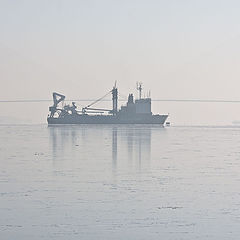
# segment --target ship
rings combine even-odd
[[[72,102],[71,104],[64,104],[65,96],[61,94],[54,92],[53,95],[53,106],[50,106],[49,109],[50,113],[47,118],[48,125],[57,124],[154,124],[163,125],[168,117],[168,114],[163,115],[157,114],[154,115],[151,110],[151,101],[150,94],[146,97],[142,97],[142,84],[137,82],[137,89],[139,92],[139,97],[135,101],[132,93],[128,95],[128,99],[126,104],[122,106],[118,110],[118,89],[115,84],[112,89],[105,95],[99,99],[96,100],[79,111],[77,108],[76,102]],[[112,94],[112,109],[98,108],[94,108],[91,106],[104,99],[108,94]]]

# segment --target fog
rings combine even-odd
[[[186,1],[71,1],[7,1],[1,0],[0,5],[0,69],[1,77],[0,100],[37,99],[51,99],[51,92],[56,91],[62,93],[70,99],[95,99],[102,96],[111,89],[116,79],[120,94],[125,96],[130,92],[136,93],[136,81],[143,82],[144,91],[151,90],[151,99],[214,99],[239,100],[239,68],[240,52],[239,43],[240,33],[239,24],[240,18],[239,13],[240,3],[236,1]],[[175,124],[230,124],[234,121],[240,120],[239,104],[225,103],[196,103],[152,102],[153,113],[170,113],[170,120]],[[0,103],[1,108],[0,119],[4,119],[29,123],[45,123],[50,101],[45,103]],[[84,106],[85,102],[80,102],[79,107]],[[102,107],[111,103],[103,102]]]

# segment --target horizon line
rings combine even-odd
[[[240,100],[233,100],[207,99],[153,99],[150,101],[168,102],[194,102],[211,103],[240,103]],[[0,103],[29,103],[46,102],[51,102],[54,100],[46,99],[25,99],[21,100],[0,100]],[[96,101],[96,99],[66,99],[66,101],[87,102],[87,101],[91,102],[92,101]],[[111,101],[113,100],[104,99],[100,101]],[[120,99],[117,101],[128,101],[125,99]],[[138,100],[137,98],[136,100]]]

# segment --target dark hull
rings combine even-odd
[[[95,116],[88,115],[79,115],[68,115],[64,117],[58,118],[47,117],[48,124],[156,124],[163,125],[167,119],[168,115],[152,115],[140,116],[132,118],[122,118],[118,116],[114,116],[94,115]]]

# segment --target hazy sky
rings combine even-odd
[[[239,66],[240,58],[240,1],[200,0],[163,1],[159,0],[137,1],[108,1],[102,0],[97,1],[47,0],[30,1],[12,0],[0,0],[0,84],[0,99],[46,99],[51,98],[51,91],[58,91],[71,98],[95,98],[104,95],[112,86],[117,79],[120,93],[127,95],[129,91],[135,92],[135,81],[142,81],[147,91],[151,88],[152,98],[196,98],[227,99],[239,100],[240,80],[240,70]]]

